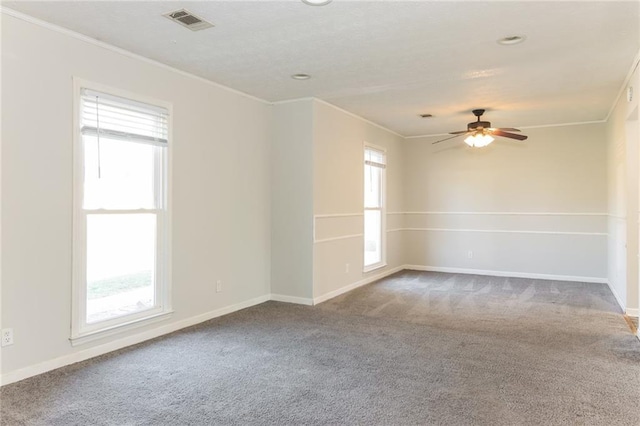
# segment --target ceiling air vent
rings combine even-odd
[[[181,9],[176,11],[170,12],[163,15],[168,18],[193,31],[198,31],[215,26],[208,22],[203,19],[196,16],[190,12],[185,9]]]

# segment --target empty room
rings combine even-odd
[[[640,425],[640,261],[640,3],[636,1],[398,1],[284,0],[266,1],[1,1],[0,287],[0,423],[4,425],[573,425]]]

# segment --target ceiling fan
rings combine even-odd
[[[467,130],[462,131],[450,132],[453,136],[432,143],[435,144],[449,140],[466,134],[465,143],[472,147],[483,147],[488,145],[494,140],[493,136],[498,136],[523,141],[529,138],[525,135],[510,132],[520,132],[520,129],[510,128],[492,128],[490,122],[486,121],[481,121],[481,117],[485,111],[484,109],[476,109],[471,112],[477,117],[477,121],[468,123]]]

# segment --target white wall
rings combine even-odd
[[[511,141],[500,138],[483,150],[468,148],[460,139],[432,145],[439,137],[408,139],[404,146],[404,230],[406,241],[406,263],[416,266],[502,273],[537,275],[573,279],[591,279],[601,281],[606,279],[607,228],[606,145],[604,141],[604,124],[581,125],[528,129],[524,133],[530,137],[526,142]]]
[[[402,265],[403,246],[401,233],[387,233],[387,267],[368,273],[363,273],[363,151],[365,142],[386,148],[388,157],[387,179],[388,211],[397,211],[402,206],[402,142],[403,138],[316,98],[274,104],[273,121],[272,176],[272,296],[277,300],[311,304],[324,300]]]
[[[638,115],[638,99],[640,91],[640,73],[636,69],[616,104],[606,125],[608,177],[608,229],[609,233],[608,244],[608,280],[619,302],[630,316],[638,316],[639,291],[638,272],[639,267],[638,258],[639,229],[638,224],[639,187],[638,183],[640,179],[639,168],[640,153],[638,145],[640,137]],[[629,85],[635,89],[634,99],[630,102],[627,100],[626,89]]]
[[[313,258],[312,252],[313,208],[313,106],[311,99],[273,105],[272,166],[271,243],[272,253],[271,291],[278,300],[306,303],[311,303]]]
[[[387,243],[386,267],[367,273],[363,273],[363,240],[364,142],[386,149],[387,157],[386,180],[386,212],[395,212],[401,209],[403,192],[402,174],[403,160],[402,150],[403,138],[324,102],[314,100],[313,155],[313,204],[315,235],[313,259],[313,296],[321,300],[372,277],[378,276],[403,265],[403,233],[391,232],[386,233]],[[395,226],[392,216],[388,222],[388,230]]]
[[[149,337],[268,299],[271,292],[284,300],[305,303],[323,300],[408,264],[420,267],[600,280],[608,276],[628,307],[637,308],[638,286],[626,278],[637,271],[637,231],[626,225],[637,218],[637,140],[629,146],[629,107],[619,103],[609,123],[525,130],[530,137],[524,144],[499,140],[485,150],[466,150],[459,140],[432,147],[433,138],[406,139],[319,100],[309,99],[269,106],[265,103],[156,64],[2,14],[2,67],[1,250],[2,256],[0,321],[15,331],[15,345],[2,348],[2,377],[22,371],[41,371],[87,356],[137,341],[140,332]],[[72,184],[72,76],[173,103],[173,152],[173,316],[167,321],[122,334],[125,340],[106,339],[74,348],[69,343],[71,286]],[[362,273],[362,151],[364,141],[387,149],[387,267],[369,274]],[[635,238],[635,252],[623,251],[627,238]],[[215,293],[215,280],[223,280],[223,293]]]
[[[3,14],[2,19],[2,287],[1,326],[14,328],[15,345],[2,348],[1,373],[5,374],[53,360],[60,359],[114,340],[110,338],[78,347],[70,346],[72,220],[72,76],[77,77],[172,103],[173,209],[172,225],[173,315],[169,320],[127,333],[124,337],[158,328],[171,329],[171,324],[184,326],[191,317],[203,320],[210,311],[268,298],[270,283],[270,105],[151,63]],[[215,293],[215,279],[223,280],[223,292]]]

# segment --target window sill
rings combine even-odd
[[[99,330],[82,333],[72,337],[69,339],[73,347],[78,346],[101,339],[111,336],[116,335],[144,326],[168,319],[173,313],[173,311],[165,311],[146,317],[136,319]]]
[[[388,265],[385,263],[379,263],[377,264],[372,265],[365,267],[364,266],[363,273],[365,273],[372,272],[379,269],[386,267]]]

